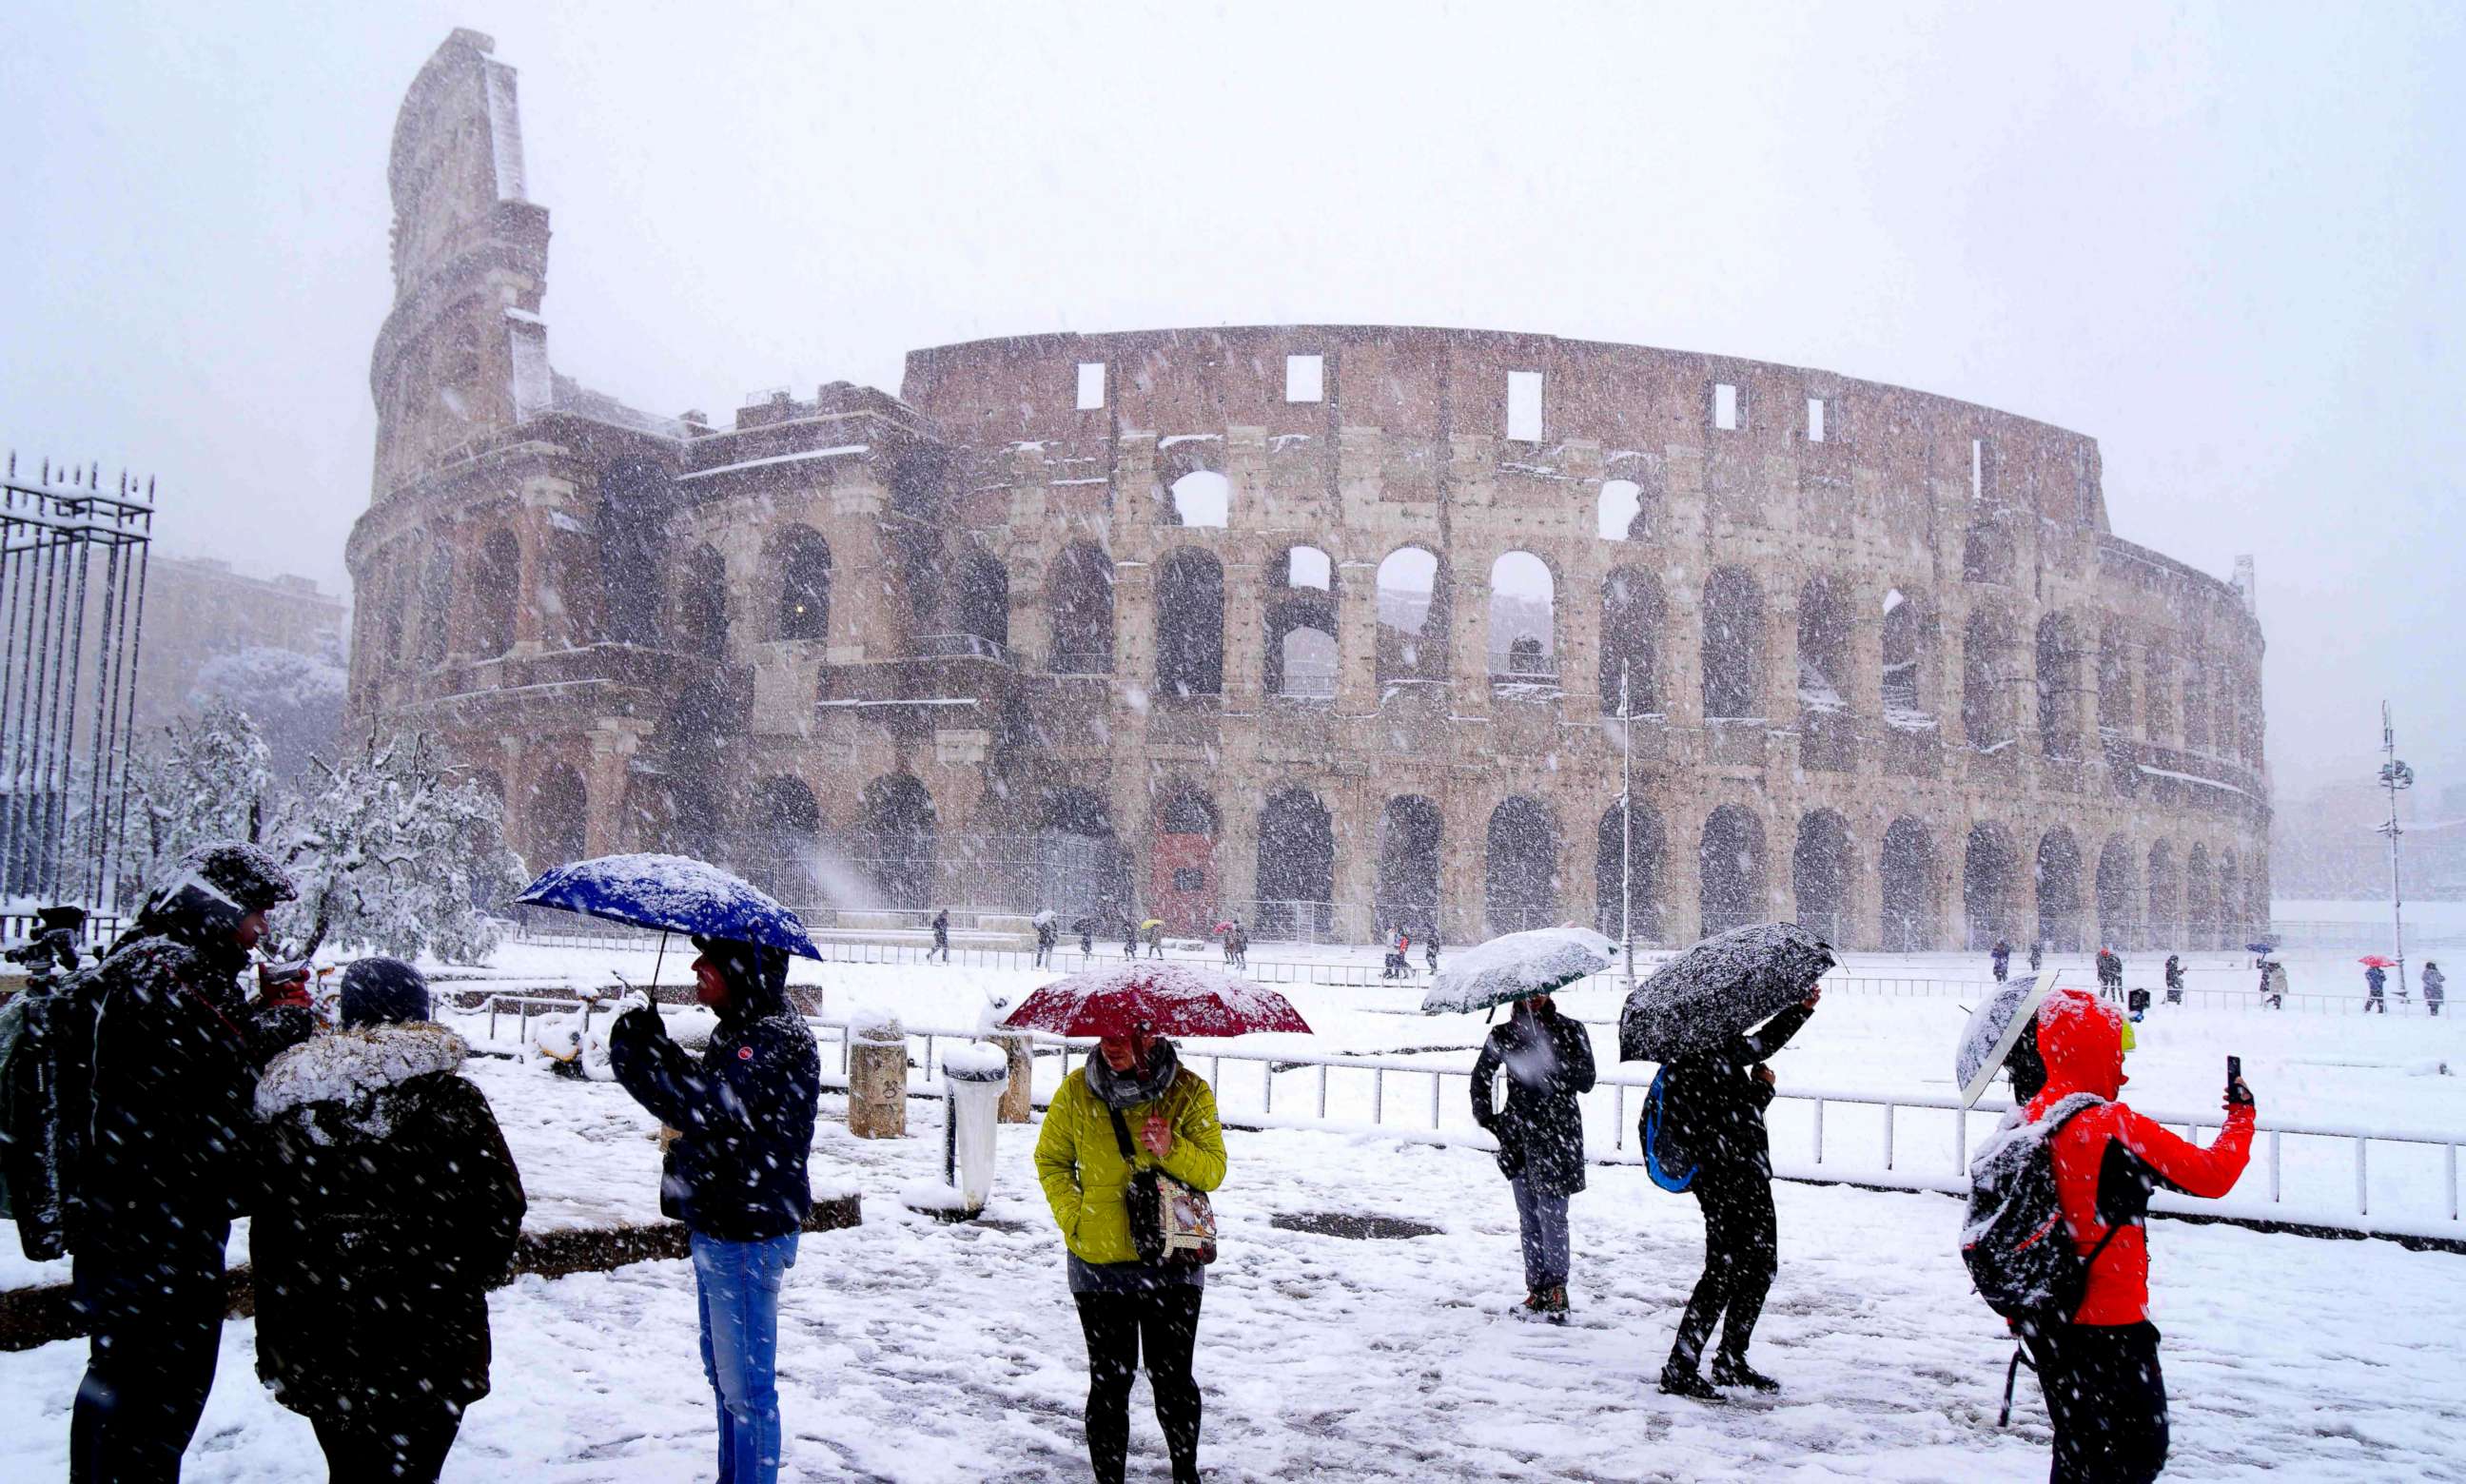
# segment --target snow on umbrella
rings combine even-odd
[[[1572,926],[1510,933],[1456,953],[1434,978],[1421,1004],[1424,1014],[1469,1012],[1550,992],[1610,967],[1617,945],[1603,934]]]
[[[2003,1066],[2053,984],[2051,975],[2043,985],[2037,976],[2027,976],[2000,985],[1969,1015],[1956,1051],[1956,1077],[1964,1109],[1975,1105]]]
[[[549,907],[644,928],[761,944],[818,960],[821,956],[795,912],[742,879],[702,861],[675,855],[642,853],[612,855],[571,863],[543,874],[514,899],[519,904]]]
[[[1056,918],[1053,910],[1047,909],[1039,911],[1032,918],[1032,924],[1036,926],[1046,926],[1052,924]]]
[[[1803,999],[1836,960],[1829,946],[1794,923],[1749,924],[1705,939],[1665,964],[1629,992],[1620,1021],[1621,1060],[1668,1061],[1692,1052],[1711,1049]]]
[[[1006,1028],[1042,1030],[1069,1036],[1119,1036],[1140,1031],[1168,1036],[1226,1037],[1261,1031],[1309,1032],[1307,1023],[1286,998],[1254,982],[1202,967],[1158,960],[1113,965],[1068,976],[1034,990],[1002,1023]]]

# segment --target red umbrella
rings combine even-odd
[[[1186,963],[1145,960],[1081,972],[1038,988],[1003,1020],[1006,1028],[1043,1030],[1070,1036],[1118,1036],[1139,1031],[1170,1036],[1226,1037],[1260,1031],[1309,1032],[1306,1022],[1286,998],[1251,981]]]
[[[2367,967],[2387,968],[2395,966],[2396,960],[2379,955],[2368,955],[2362,957],[2357,961]]]

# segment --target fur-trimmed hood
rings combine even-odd
[[[320,1103],[356,1106],[375,1092],[423,1075],[459,1070],[469,1051],[466,1043],[454,1030],[432,1022],[413,1022],[378,1024],[323,1034],[280,1053],[267,1067],[258,1082],[255,1106],[259,1118],[273,1119],[293,1109]]]

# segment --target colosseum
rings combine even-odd
[[[360,725],[436,730],[505,802],[509,837],[534,865],[621,848],[673,848],[730,863],[807,908],[1155,915],[1185,931],[1238,913],[1258,935],[1364,940],[1398,926],[1457,941],[1571,917],[1665,943],[1755,917],[1793,916],[1850,947],[1907,951],[2040,936],[2055,946],[2224,946],[2267,917],[2267,804],[2258,627],[2247,564],[2231,584],[2111,534],[2094,438],[1973,404],[1799,367],[1542,335],[1330,325],[1035,335],[911,351],[898,394],[842,383],[752,397],[729,421],[637,412],[557,372],[547,351],[548,211],[526,196],[514,75],[482,35],[458,31],[415,78],[392,142],[393,304],[371,356],[378,422],[372,498],[347,553],[357,595],[349,704]]]

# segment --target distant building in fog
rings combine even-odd
[[[341,665],[347,606],[339,596],[323,592],[312,578],[289,574],[261,577],[236,572],[220,559],[156,556],[148,566],[136,717],[143,731],[153,731],[190,710],[189,694],[211,661],[252,648],[281,650]]]

